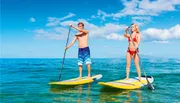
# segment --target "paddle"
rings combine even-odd
[[[61,69],[60,70],[59,81],[60,81],[62,73],[62,71],[64,64],[65,57],[67,49],[65,49],[63,58],[62,63]],[[66,42],[66,47],[67,47],[69,39],[70,31],[71,31],[71,27],[69,27],[69,30]]]
[[[137,53],[136,53],[139,58],[139,61],[143,71],[146,79],[147,81],[147,83],[148,89],[153,90],[155,89],[151,83],[149,81],[146,74],[143,66],[139,55],[138,50]],[[128,31],[130,35],[130,37],[135,48],[135,44],[133,40],[132,39],[132,33],[129,32],[129,28]],[[130,28],[132,26],[127,27]],[[131,25],[133,25],[132,23]]]

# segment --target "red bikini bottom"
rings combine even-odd
[[[136,51],[132,51],[129,49],[126,51],[130,53],[130,55],[133,55],[137,53],[138,52],[139,52],[138,48]]]

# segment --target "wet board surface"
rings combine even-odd
[[[141,77],[141,81],[137,78],[139,77],[134,77],[136,78],[131,78],[127,80],[123,79],[121,80],[117,80],[110,82],[101,82],[97,83],[100,84],[100,85],[114,88],[125,89],[137,89],[142,87],[146,85],[147,85],[147,81],[145,77]],[[155,80],[154,79],[152,76],[147,76],[148,81],[151,83]]]
[[[48,84],[53,85],[80,85],[94,82],[94,81],[99,79],[103,76],[100,74],[96,75],[95,75],[90,78],[86,77],[88,76],[82,77],[82,79],[76,78],[71,79],[62,81],[55,82],[51,82]]]

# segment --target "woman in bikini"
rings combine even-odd
[[[137,54],[139,52],[138,47],[140,43],[140,37],[141,39],[140,35],[139,28],[137,24],[132,24],[131,27],[131,35],[127,33],[130,28],[128,27],[125,31],[124,38],[125,36],[128,40],[129,44],[128,49],[126,55],[126,79],[129,79],[130,65],[132,58],[134,58],[134,61],[138,75],[139,80],[141,80],[141,71],[139,65],[139,58]]]

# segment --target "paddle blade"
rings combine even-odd
[[[153,90],[155,90],[154,86],[149,82],[148,77],[150,78],[154,78],[151,76],[146,76],[147,83],[148,89]]]
[[[148,89],[153,90],[155,90],[154,86],[150,83],[148,83],[147,87],[148,85]]]
[[[144,75],[141,77],[145,77],[147,81],[147,83],[148,89],[153,90],[155,90],[154,86],[149,82],[148,78],[149,78],[153,79],[151,80],[154,81],[154,78],[152,76],[148,76]]]

